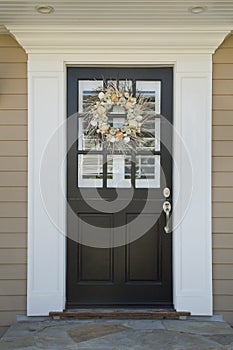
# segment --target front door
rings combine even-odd
[[[173,308],[172,291],[172,234],[164,232],[167,218],[162,205],[166,199],[172,204],[172,158],[171,154],[172,136],[172,84],[173,68],[83,68],[69,67],[68,72],[67,97],[68,101],[68,118],[75,118],[75,122],[68,124],[68,143],[72,144],[68,151],[67,164],[67,198],[72,214],[68,210],[67,221],[67,308],[99,306],[137,306],[165,308]],[[140,94],[149,97],[149,107],[152,117],[146,121],[146,131],[141,133],[142,142],[131,149],[123,150],[105,147],[85,132],[85,122],[83,117],[87,100],[96,96],[95,88],[106,85],[112,81],[122,84],[127,81],[135,95]],[[113,126],[120,125],[125,119],[116,110],[110,119]],[[71,143],[71,137],[77,141]]]

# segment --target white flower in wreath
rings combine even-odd
[[[91,120],[90,124],[95,127],[96,125],[97,127],[97,121],[95,120]]]
[[[126,136],[125,138],[124,136],[124,141],[125,143],[129,143],[130,141],[130,137]]]
[[[122,132],[126,132],[127,131],[127,127],[126,126],[122,126],[121,129]]]
[[[136,116],[135,120],[136,118],[136,121],[141,122],[143,118],[141,115],[137,115],[139,116]]]
[[[126,100],[123,96],[121,97],[120,98],[118,102],[119,105],[124,106],[126,102]]]
[[[98,95],[98,98],[101,100],[105,98],[105,96],[104,92],[101,91]]]
[[[102,115],[100,119],[100,122],[104,123],[108,121],[108,117],[106,115]]]
[[[107,132],[109,128],[109,125],[107,123],[103,123],[103,124],[99,126],[100,131],[103,132]]]
[[[130,102],[131,102],[135,105],[137,101],[136,97],[132,97],[130,98]]]
[[[106,102],[105,107],[107,110],[111,109],[113,103],[112,103],[111,99],[107,99]]]

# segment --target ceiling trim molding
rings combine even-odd
[[[162,53],[189,53],[193,52],[200,53],[213,53],[231,31],[228,30],[194,29],[157,28],[140,30],[136,29],[112,29],[107,31],[104,28],[88,29],[69,26],[64,27],[50,27],[26,26],[19,25],[6,27],[28,53],[76,53],[92,49],[109,52],[120,49],[124,51],[143,52],[144,50]]]

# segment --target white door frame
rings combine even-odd
[[[29,118],[28,205],[28,273],[27,314],[31,316],[36,315],[47,315],[51,311],[61,311],[65,308],[66,268],[66,200],[64,195],[66,186],[66,168],[63,163],[66,152],[65,128],[54,132],[66,119],[66,65],[87,66],[120,66],[125,65],[146,67],[167,65],[174,67],[174,126],[177,132],[173,140],[173,153],[175,160],[173,171],[173,191],[175,204],[173,218],[175,225],[180,221],[173,233],[173,297],[175,309],[179,311],[189,311],[195,315],[212,315],[212,254],[211,231],[211,124],[212,78],[212,54],[226,35],[226,32],[202,31],[152,31],[144,33],[129,32],[123,44],[121,32],[108,33],[105,42],[105,47],[96,46],[99,33],[77,32],[74,28],[65,31],[18,26],[9,28],[29,54],[28,69]],[[182,135],[192,164],[192,174],[188,165],[187,153],[179,139],[178,134]],[[46,169],[41,172],[41,159],[47,157]],[[192,195],[187,207],[187,195],[192,185]],[[114,37],[117,47],[110,46]],[[145,40],[142,45],[142,33]],[[179,220],[184,212],[183,220]],[[53,142],[48,144],[52,137]]]

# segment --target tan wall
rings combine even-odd
[[[227,38],[213,56],[213,153],[213,253],[213,272],[214,294],[214,312],[222,314],[226,320],[233,324],[233,35]]]
[[[26,257],[27,203],[27,68],[26,66],[27,56],[24,51],[13,38],[8,35],[0,35],[0,325],[6,325],[14,322],[17,314],[25,314],[26,310]]]

